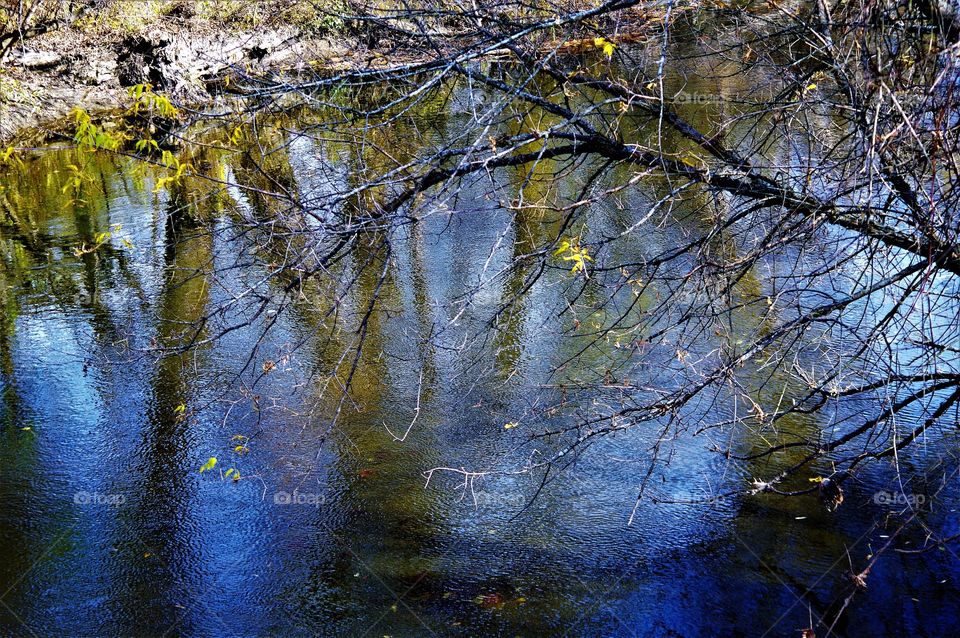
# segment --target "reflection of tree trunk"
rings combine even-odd
[[[128,273],[122,251],[114,250],[109,240],[94,250],[82,254],[79,258],[83,265],[83,281],[80,305],[88,309],[92,315],[92,327],[99,342],[108,343],[117,339],[119,333],[112,320],[109,308],[103,303],[100,297],[101,282],[106,280],[109,287],[111,265],[116,264],[122,272]],[[96,234],[109,231],[109,216],[104,212],[90,209],[86,201],[78,200],[75,206],[75,217],[80,243],[91,247],[97,245]],[[103,202],[109,198],[105,183]],[[131,281],[134,289],[139,287],[134,276]],[[94,195],[90,193],[91,201]]]
[[[424,235],[422,226],[418,224],[412,227],[409,240],[410,256],[410,275],[414,298],[414,306],[419,326],[421,343],[419,348],[421,368],[423,375],[423,394],[419,399],[425,403],[433,397],[433,390],[438,380],[438,376],[435,347],[432,341],[434,330],[434,318],[431,312],[431,301],[425,274],[427,268],[425,256]]]
[[[19,308],[16,289],[5,273],[0,272],[0,319],[0,371],[3,385],[0,403],[2,414],[0,425],[7,426],[15,425],[18,421],[21,410],[21,402],[17,388],[12,351],[12,345]]]
[[[22,249],[18,239],[7,238],[5,226],[0,233],[0,438],[0,498],[4,511],[3,523],[0,527],[0,581],[4,589],[30,571],[33,563],[49,549],[46,545],[56,532],[37,520],[17,519],[14,512],[36,512],[37,497],[42,494],[48,468],[41,460],[35,433],[21,430],[35,424],[36,416],[31,409],[29,400],[25,401],[15,364],[16,327],[21,307],[20,295],[31,268],[31,253]],[[29,608],[29,589],[12,586],[3,603],[17,610]],[[0,611],[0,623],[11,617]],[[31,379],[26,375],[27,388]]]
[[[183,183],[177,182],[170,185],[169,192],[170,199],[165,218],[165,233],[166,239],[164,246],[165,263],[169,266],[174,266],[176,262],[176,256],[178,244],[185,239],[183,231],[190,231],[198,227],[197,220],[187,195],[186,189]]]
[[[168,617],[171,606],[191,583],[193,576],[188,566],[197,564],[189,526],[190,513],[189,508],[190,480],[199,465],[194,462],[197,457],[190,448],[190,406],[195,397],[193,377],[194,353],[187,355],[170,355],[159,361],[150,384],[150,399],[145,428],[138,449],[142,451],[143,479],[132,500],[127,530],[135,530],[130,560],[147,562],[147,568],[136,568],[137,577],[124,592],[123,609],[137,610],[128,620],[134,633],[164,630],[174,621]],[[168,219],[168,231],[176,234],[166,240],[170,271],[158,301],[157,341],[160,346],[174,346],[180,342],[182,327],[188,323],[198,322],[207,307],[209,286],[202,272],[211,259],[212,241],[208,234],[184,238]],[[197,632],[189,625],[192,616],[184,611],[180,630],[188,634]],[[144,625],[162,619],[163,627]],[[152,554],[156,557],[145,561],[144,554]]]
[[[506,379],[516,370],[523,349],[524,323],[527,307],[523,294],[528,276],[528,269],[519,266],[512,270],[504,285],[503,295],[497,320],[497,331],[494,338],[495,360],[499,374]],[[513,247],[512,259],[514,263],[522,263],[523,255],[531,252],[535,244],[540,238],[543,226],[540,212],[520,209],[516,211],[513,217],[515,239]]]
[[[46,257],[46,252],[48,248],[38,234],[32,220],[24,220],[18,212],[19,206],[17,201],[11,203],[7,197],[8,192],[16,193],[16,191],[0,191],[0,209],[9,222],[9,225],[16,229],[16,233],[12,238],[9,229],[4,229],[4,234],[22,245],[35,257],[42,262]]]
[[[356,326],[351,348],[354,353],[344,359],[342,370],[345,374],[344,386],[352,398],[361,406],[373,405],[380,400],[383,389],[387,385],[389,376],[383,351],[386,342],[383,313],[376,310],[396,295],[395,277],[390,268],[390,247],[386,238],[371,235],[369,245],[356,250],[357,262],[356,285],[354,291]]]

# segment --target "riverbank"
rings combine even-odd
[[[126,14],[102,14],[27,38],[12,47],[0,68],[0,143],[37,143],[56,136],[72,109],[79,107],[91,112],[107,112],[129,106],[128,87],[148,83],[179,105],[201,105],[224,91],[223,79],[234,74],[268,75],[274,72],[296,73],[299,68],[334,68],[364,64],[363,54],[354,37],[308,20],[273,19],[239,24],[174,10],[138,17]],[[128,22],[118,22],[120,15]]]

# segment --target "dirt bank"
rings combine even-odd
[[[147,82],[178,104],[202,104],[223,89],[222,78],[236,73],[262,75],[281,70],[295,75],[298,69],[335,68],[363,63],[349,35],[278,21],[241,26],[231,25],[193,15],[166,14],[119,28],[80,21],[19,41],[9,51],[0,68],[0,143],[40,142],[56,131],[75,106],[94,112],[127,107],[130,102],[126,88]]]

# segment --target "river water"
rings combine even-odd
[[[524,286],[523,273],[490,276],[560,228],[556,214],[506,208],[480,178],[419,221],[391,233],[389,258],[362,244],[353,249],[332,277],[303,292],[304,303],[274,304],[283,277],[269,278],[279,254],[306,250],[300,236],[254,224],[283,209],[282,202],[196,178],[155,191],[160,173],[108,154],[62,149],[34,153],[2,175],[0,242],[0,636],[489,635],[795,636],[822,615],[847,584],[846,573],[883,544],[892,527],[875,523],[903,506],[876,502],[876,491],[891,488],[884,470],[865,473],[849,487],[845,505],[828,513],[814,496],[787,499],[766,494],[695,506],[644,499],[634,508],[653,434],[641,430],[603,439],[541,486],[542,474],[507,473],[478,477],[465,486],[457,473],[438,472],[427,485],[424,472],[437,467],[516,470],[539,448],[527,440],[560,382],[552,369],[580,348],[561,312],[576,280],[565,267],[551,270],[503,318],[489,340],[479,328],[505,297]],[[957,558],[947,550],[915,555],[886,552],[838,625],[841,635],[951,635],[960,609]],[[292,188],[303,201],[320,201],[377,163],[347,145],[305,136],[303,114],[279,120],[260,133],[284,148],[266,158],[263,176],[238,154],[198,151],[190,160],[207,177],[269,189]],[[670,472],[656,475],[654,494],[679,500],[708,496],[715,482],[745,481],[765,467],[731,469],[701,438],[680,436],[671,446]],[[379,146],[410,155],[413,130],[422,146],[452,134],[466,116],[462,99],[436,99],[405,123],[372,134]],[[598,206],[583,221],[583,235],[605,236],[633,225],[663,193],[656,182]],[[512,169],[495,176],[503,188],[533,201],[552,193],[575,196],[587,166],[554,182],[545,162],[542,176]],[[697,230],[695,217],[678,219],[620,244],[616,251],[657,251]],[[617,358],[618,343],[588,354],[563,371],[568,383]],[[200,318],[223,306],[185,354],[158,357],[156,347],[180,343]],[[338,390],[351,365],[350,349],[363,325],[366,340],[346,403]],[[955,503],[946,502],[928,515],[932,525],[956,527]],[[650,381],[659,373],[649,365],[631,370]],[[207,343],[223,324],[238,327]],[[211,456],[219,459],[213,470],[199,471]],[[365,318],[374,295],[382,302]],[[426,340],[442,327],[452,334]]]

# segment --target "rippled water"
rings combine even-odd
[[[872,524],[886,509],[870,497],[888,478],[879,470],[853,484],[840,514],[826,513],[815,498],[782,499],[767,495],[709,505],[676,505],[643,500],[628,526],[653,432],[635,432],[601,441],[541,489],[539,476],[512,474],[479,478],[464,490],[455,475],[439,474],[426,486],[423,472],[437,466],[518,467],[532,449],[521,445],[549,369],[577,346],[556,338],[566,272],[549,273],[500,329],[491,370],[478,374],[458,352],[420,347],[422,336],[481,280],[481,273],[507,262],[525,237],[544,237],[558,222],[548,216],[515,214],[484,198],[482,185],[467,186],[448,211],[403,229],[393,240],[382,307],[370,319],[367,351],[358,370],[352,398],[330,430],[339,395],[324,373],[342,350],[372,296],[376,279],[364,274],[344,304],[343,329],[329,336],[321,310],[294,306],[257,314],[247,305],[235,311],[250,324],[181,356],[158,359],[150,347],[172,342],[187,325],[234,296],[269,269],[236,231],[236,219],[264,213],[266,204],[239,189],[227,189],[187,207],[175,189],[154,193],[155,176],[123,160],[61,150],[41,152],[2,177],[2,284],[0,470],[0,634],[21,636],[446,635],[725,636],[796,635],[843,590],[848,552],[860,559],[890,532]],[[950,635],[959,610],[957,559],[947,551],[910,556],[889,552],[874,567],[868,589],[856,597],[840,629],[848,635]],[[677,440],[669,477],[657,477],[656,493],[679,498],[703,496],[724,465],[700,438]],[[325,155],[309,142],[291,136],[282,171],[302,193],[321,198],[334,173],[349,180],[349,157]],[[642,190],[622,207],[600,207],[590,215],[591,233],[628,227],[659,194]],[[518,280],[478,290],[460,326],[478,322]],[[690,220],[644,235],[637,251],[671,244]],[[228,175],[243,177],[244,163],[211,156],[205,160]],[[98,250],[78,256],[72,251],[114,226],[112,236]],[[77,193],[63,187],[78,161],[90,177]],[[955,510],[946,505],[930,521],[955,527]],[[449,113],[434,122],[437,136],[458,121]],[[359,250],[343,272],[364,272]],[[198,470],[213,455],[220,461],[210,473]],[[235,483],[220,474],[233,467],[243,476]],[[482,356],[488,343],[467,349]],[[184,207],[204,221],[184,217]]]

